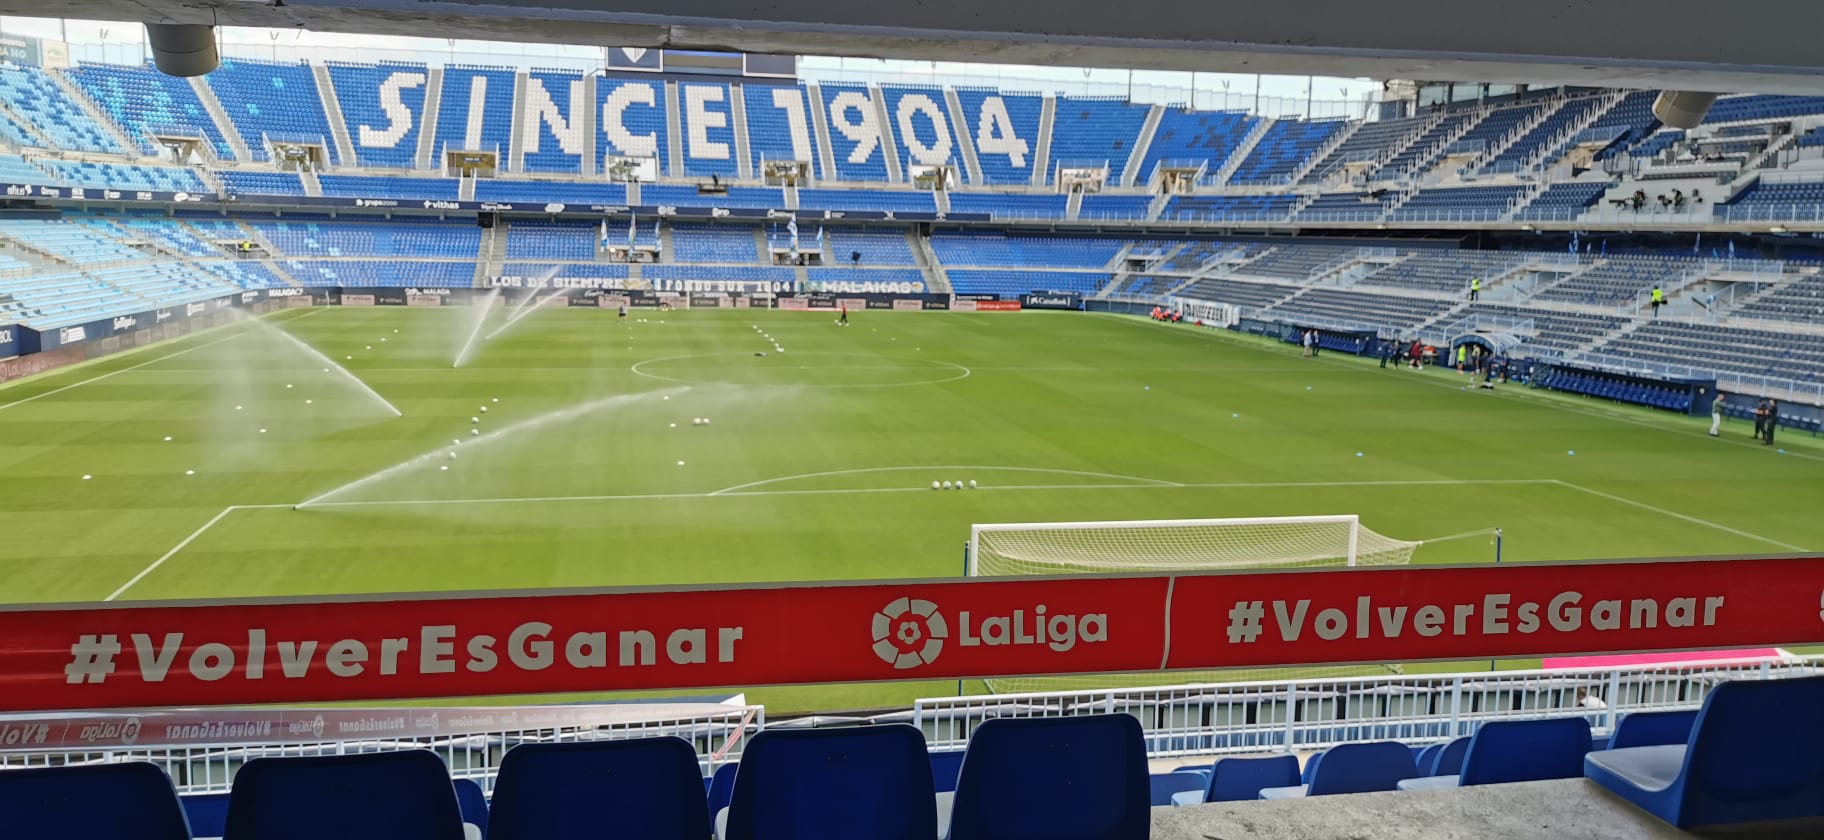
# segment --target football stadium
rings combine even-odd
[[[917,27],[898,10],[724,10],[698,0],[644,11],[542,2],[460,13],[345,0],[305,6],[80,0],[59,19],[0,16],[0,769],[0,837],[423,840],[1371,837],[1805,837],[1824,831],[1824,267],[1824,69],[1794,32],[1747,54],[1670,26],[1589,12],[1613,43],[1531,21],[1472,21],[1478,32],[1342,30],[1282,7],[1216,36],[1090,13],[1045,33],[1035,14],[943,7]]]

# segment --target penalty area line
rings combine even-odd
[[[1808,551],[1804,547],[1788,543],[1712,521],[1688,515],[1615,494],[1602,491],[1574,483],[1560,480],[1555,483],[1570,489],[1690,523],[1710,528],[1796,552]]]
[[[231,505],[222,510],[164,554],[148,565],[102,600],[106,602],[113,602],[130,589],[164,564],[234,511],[245,509],[268,509],[290,507],[289,505],[257,504],[259,505]]]

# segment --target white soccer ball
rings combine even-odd
[[[932,481],[931,487],[934,491],[940,489],[940,482],[936,481]]]
[[[166,436],[162,439],[166,442],[170,442],[174,439],[170,436]]]
[[[188,470],[184,473],[188,476],[193,476],[196,472],[192,469]]]
[[[86,481],[92,479],[92,475],[88,474],[84,474],[81,479]]]
[[[677,423],[673,422],[669,424],[670,429],[671,428],[677,428]]]
[[[461,442],[460,439],[452,439],[452,445],[455,445],[459,446]]]
[[[244,406],[238,405],[234,407],[236,411],[240,411],[244,410]]]
[[[259,429],[259,434],[263,434],[267,433],[267,429],[263,428]]]
[[[954,483],[954,488],[959,490],[964,488],[964,481],[959,480]]]
[[[947,481],[942,481],[942,488],[947,490],[952,488],[951,482]]]
[[[448,453],[448,458],[452,460],[457,459],[457,452],[452,451]]]
[[[448,471],[449,467],[446,465],[444,465],[440,467],[440,471]]]
[[[479,424],[479,417],[472,417],[471,420],[472,424]]]
[[[365,349],[371,351],[373,346],[369,345],[365,345]]]
[[[479,430],[473,429],[471,431],[471,436],[479,436]]]
[[[969,480],[968,485],[969,489],[977,489],[978,485],[976,480]]]
[[[710,422],[710,418],[704,417],[702,420],[703,425],[709,425],[711,421]]]
[[[287,389],[291,389],[294,387],[293,384],[288,383],[286,386]]]
[[[679,467],[685,466],[685,461],[681,460],[677,461],[677,466],[681,466]]]
[[[314,403],[314,401],[310,399],[306,399],[306,404],[309,405]]]

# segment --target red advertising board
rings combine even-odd
[[[0,711],[275,703],[1136,671],[1632,652],[1824,642],[1824,557],[1354,569],[1187,575],[1084,576],[669,589],[341,597],[314,601],[277,600],[14,607],[0,612]]]
[[[975,312],[1004,312],[1021,311],[1022,306],[1020,301],[976,301],[975,306]]]

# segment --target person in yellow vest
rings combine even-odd
[[[1656,283],[1651,290],[1651,313],[1653,318],[1656,319],[1659,308],[1665,304],[1665,298],[1663,290]]]
[[[1478,277],[1471,280],[1469,298],[1472,303],[1479,299],[1480,285],[1480,279]]]
[[[1467,359],[1468,344],[1462,344],[1457,347],[1456,356],[1456,366],[1459,373],[1463,373]]]

